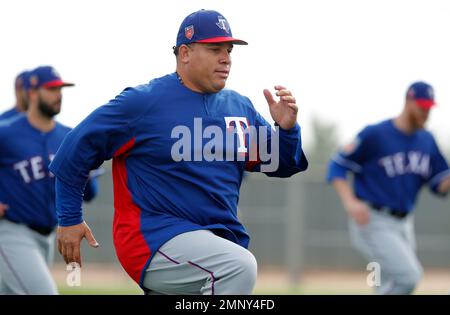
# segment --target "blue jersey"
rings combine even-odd
[[[57,178],[57,209],[60,226],[73,225],[82,222],[79,193],[87,177],[87,171],[98,166],[105,160],[113,158],[114,200],[115,211],[113,233],[117,255],[123,267],[136,282],[141,283],[143,273],[160,246],[178,234],[189,231],[207,229],[222,237],[247,248],[249,241],[249,236],[238,219],[237,209],[240,187],[244,170],[258,171],[262,165],[257,161],[239,160],[207,160],[203,158],[196,158],[214,134],[205,135],[207,127],[216,134],[229,132],[231,126],[227,123],[231,119],[246,125],[262,126],[268,131],[271,127],[255,110],[249,99],[231,90],[225,90],[212,94],[201,94],[186,88],[174,73],[134,88],[128,88],[107,104],[98,108],[68,134],[50,167]],[[280,131],[280,167],[267,175],[288,177],[307,168],[307,162],[301,147],[300,128],[297,123],[293,129]],[[181,151],[177,145],[181,131],[194,131],[191,138],[186,135],[186,145]],[[234,155],[242,148],[241,143],[234,146]],[[179,159],[178,152],[193,159]]]
[[[354,172],[354,190],[357,197],[376,206],[383,206],[405,212],[409,212],[413,210],[419,190],[424,184],[428,184],[433,192],[437,194],[437,189],[442,179],[450,174],[448,164],[440,152],[434,138],[431,133],[423,129],[417,131],[411,134],[406,134],[396,128],[392,120],[388,120],[367,127],[359,133],[355,141],[340,152],[331,160],[327,178],[330,182],[336,178],[346,178],[347,171]]]
[[[37,227],[50,228],[56,227],[55,192],[55,178],[49,171],[48,167],[63,139],[70,129],[56,122],[55,128],[49,132],[43,132],[33,127],[28,121],[27,116],[22,114],[0,121],[0,202],[8,205],[9,207],[5,214],[6,218],[15,222]],[[88,194],[90,199],[95,196],[95,187],[90,184]]]
[[[20,113],[15,106],[13,108],[6,111],[1,114],[0,115],[0,120],[5,119],[7,119],[19,114],[21,114]]]

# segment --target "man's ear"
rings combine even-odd
[[[179,48],[179,56],[181,63],[185,64],[189,63],[192,48],[191,48],[186,45],[181,45]]]

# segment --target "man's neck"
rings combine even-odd
[[[208,93],[204,91],[203,91],[192,82],[187,74],[182,68],[178,67],[177,66],[176,72],[178,79],[182,85],[191,90],[198,93]]]
[[[52,130],[55,126],[56,123],[53,118],[49,118],[44,116],[39,112],[37,108],[33,107],[27,111],[27,118],[30,124],[35,128],[43,132],[48,132]]]
[[[16,111],[20,113],[25,111],[25,106],[21,104],[17,103],[16,103],[15,107]]]
[[[413,126],[413,125],[408,118],[405,112],[402,112],[398,117],[394,119],[394,123],[395,127],[399,129],[401,131],[407,134],[411,134],[418,130],[417,129],[417,128]]]

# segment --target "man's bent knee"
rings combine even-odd
[[[253,254],[249,251],[246,250],[241,252],[238,256],[233,259],[233,265],[230,269],[234,275],[233,276],[236,287],[237,290],[235,294],[251,294],[256,283],[257,275],[257,262]]]

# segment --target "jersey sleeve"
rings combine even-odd
[[[98,192],[98,183],[96,178],[89,178],[84,191],[83,198],[84,201],[89,202],[93,200],[96,196]]]
[[[86,203],[91,201],[97,196],[99,189],[98,177],[104,174],[105,170],[102,168],[97,168],[99,169],[91,170],[89,174],[89,178],[84,192],[83,199]]]
[[[0,167],[2,167],[5,162],[4,161],[4,154],[1,154],[6,151],[5,150],[6,143],[4,134],[5,132],[5,127],[4,129],[1,119],[0,122],[0,161]],[[2,202],[2,198],[1,189],[0,192],[0,205]]]
[[[330,160],[326,179],[329,183],[337,178],[346,179],[348,172],[359,173],[362,171],[362,166],[368,159],[371,155],[371,151],[373,150],[373,137],[370,127],[367,127],[357,134],[354,140],[345,146]]]
[[[448,164],[446,160],[440,151],[438,146],[434,139],[432,139],[434,148],[433,153],[431,157],[431,170],[428,183],[431,191],[436,194],[443,196],[447,195],[447,193],[442,194],[438,192],[438,188],[441,182],[446,178],[450,177],[450,170]]]
[[[55,179],[55,195],[56,213],[59,226],[70,226],[79,224],[83,222],[82,210],[81,206],[83,201],[83,188],[75,186],[63,181],[57,177]]]
[[[131,126],[141,117],[143,112],[148,108],[148,99],[142,96],[142,90],[135,88],[127,88],[114,99],[94,111],[77,126],[67,134],[50,165],[50,169],[60,184],[56,186],[57,210],[59,224],[63,226],[70,225],[68,221],[63,221],[66,216],[71,218],[70,223],[81,220],[81,206],[83,198],[83,192],[88,179],[90,170],[96,169],[106,160],[111,159],[114,155],[127,153],[122,148],[135,139]],[[74,217],[79,218],[74,221]]]
[[[289,177],[299,172],[306,170],[308,166],[308,161],[302,149],[301,132],[300,126],[296,123],[291,129],[287,130],[282,129],[279,125],[275,123],[275,129],[255,110],[255,122],[257,138],[256,144],[252,149],[258,151],[256,160],[247,162],[246,170],[252,172],[262,172],[270,177],[280,177],[282,178]]]

